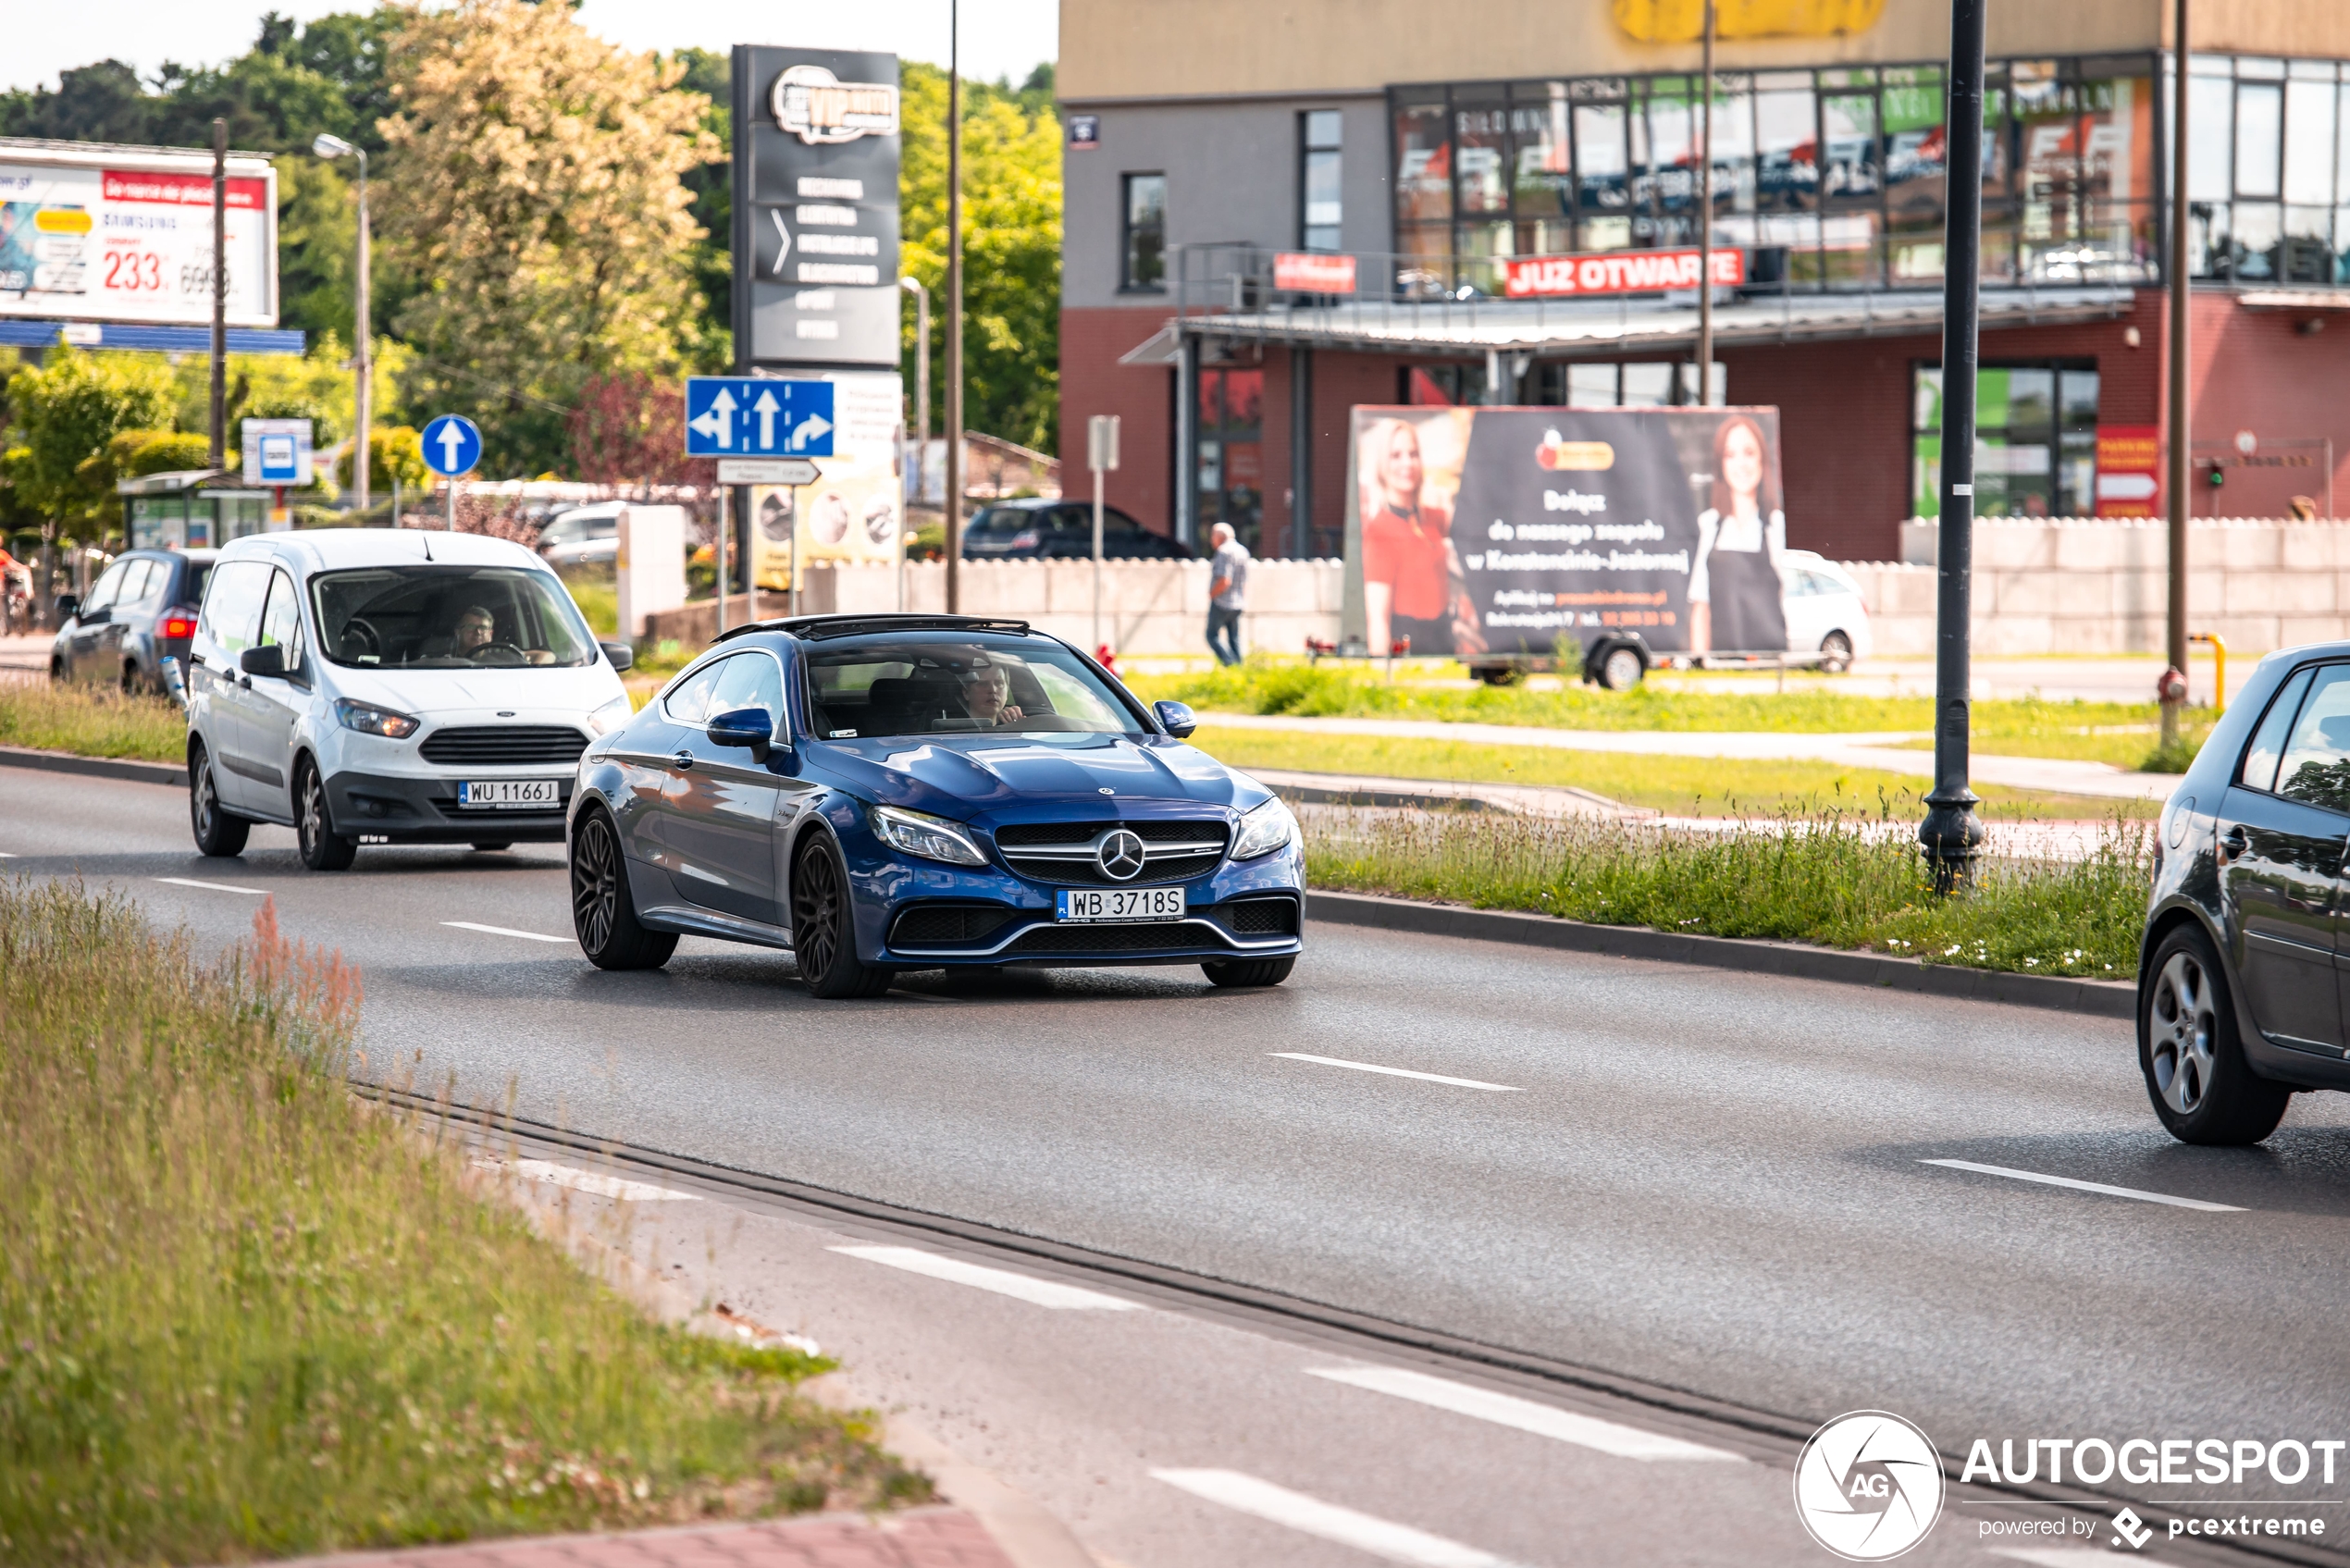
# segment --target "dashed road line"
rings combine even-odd
[[[2243,1207],[2146,1191],[1956,1159],[1924,1159],[1919,1163],[2031,1182],[2205,1212],[2248,1212]]]
[[[1505,1558],[1404,1525],[1321,1500],[1240,1472],[1214,1469],[1153,1469],[1151,1476],[1203,1499],[1391,1562],[1424,1568],[1511,1568]]]
[[[554,944],[570,945],[575,941],[575,937],[550,935],[514,929],[461,920],[446,920],[439,923],[445,926],[485,933]]]
[[[1642,1461],[1724,1461],[1744,1463],[1740,1455],[1621,1424],[1564,1411],[1549,1405],[1403,1368],[1365,1366],[1307,1369],[1310,1376],[1411,1401],[1429,1406],[1628,1459]]]
[[[1508,1086],[1469,1079],[1414,1070],[1302,1053],[1280,1052],[1267,1054],[1272,1056],[1382,1075],[1400,1077],[1490,1092],[1518,1093],[1525,1091],[1515,1086]]]
[[[269,896],[269,890],[238,886],[179,877],[158,877],[150,879],[158,883],[196,889],[263,896]]]
[[[829,1251],[946,1281],[964,1284],[1057,1310],[1144,1310],[1139,1303],[1082,1288],[968,1262],[912,1248],[884,1246],[835,1246]]]

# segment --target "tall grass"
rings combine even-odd
[[[225,1561],[517,1532],[673,1520],[926,1496],[927,1484],[882,1455],[868,1431],[800,1400],[792,1382],[822,1365],[791,1352],[729,1347],[658,1327],[589,1278],[399,1116],[361,1108],[341,1076],[360,995],[355,973],[339,960],[280,940],[266,907],[250,944],[216,963],[199,959],[185,934],[155,935],[128,903],[67,884],[0,882],[0,1561],[78,1564]]]
[[[2072,863],[1986,858],[1971,892],[1938,899],[1907,827],[1849,817],[1760,824],[1716,832],[1468,812],[1308,810],[1304,812],[1311,884],[1542,913],[1598,923],[1880,950],[1933,963],[2123,980],[2134,976],[2149,874],[2145,824],[2115,822],[2085,859]]]
[[[167,697],[123,694],[111,687],[77,685],[52,685],[43,681],[0,682],[0,744],[114,759],[130,759],[176,763],[185,760],[187,726],[184,711]]]

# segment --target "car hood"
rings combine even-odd
[[[1188,745],[1174,740],[1111,735],[1013,737],[973,735],[818,742],[835,769],[882,802],[966,821],[987,816],[1020,817],[1035,808],[1085,807],[1097,813],[1112,795],[1123,808],[1138,802],[1218,806],[1246,812],[1269,796],[1263,787]]]
[[[352,666],[334,666],[329,680],[336,696],[422,717],[482,710],[546,712],[550,710],[585,715],[625,694],[618,674],[600,660],[596,664],[582,667],[383,671]]]

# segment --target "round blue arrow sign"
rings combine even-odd
[[[428,469],[444,477],[461,476],[476,468],[482,455],[484,439],[475,423],[460,414],[443,414],[431,419],[421,434],[422,455]]]

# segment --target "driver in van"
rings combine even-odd
[[[484,651],[498,642],[494,613],[485,606],[477,603],[468,607],[459,614],[454,632],[453,652],[457,656],[478,661]],[[545,649],[523,650],[523,661],[536,665],[553,663],[555,655]]]
[[[973,719],[987,724],[999,725],[1019,721],[1024,716],[1021,708],[1008,703],[1009,686],[1008,673],[1001,665],[982,662],[963,675],[962,697],[967,710]]]

